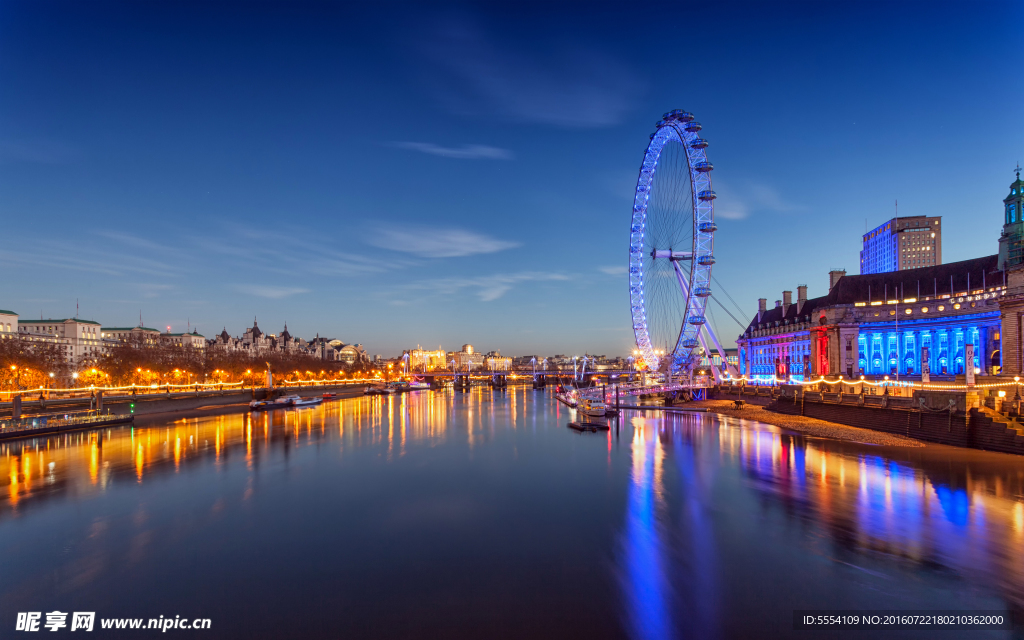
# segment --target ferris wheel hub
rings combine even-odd
[[[693,260],[693,252],[683,252],[667,250],[653,250],[650,255],[655,259],[669,259],[670,261]]]

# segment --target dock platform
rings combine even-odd
[[[572,429],[581,432],[587,431],[591,432],[604,431],[611,429],[608,424],[587,422],[569,422],[567,426]]]

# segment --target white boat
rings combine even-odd
[[[292,402],[292,406],[298,407],[305,406],[312,406],[321,404],[323,401],[323,397],[301,398],[296,396]]]
[[[272,403],[274,407],[282,407],[293,406],[296,401],[300,401],[303,399],[297,395],[287,395],[275,399]]]
[[[607,410],[607,406],[603,401],[586,397],[582,397],[577,401],[576,410],[587,417],[605,417]]]
[[[364,390],[364,395],[387,395],[395,393],[395,389],[389,387],[383,386],[367,386]]]

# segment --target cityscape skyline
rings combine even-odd
[[[544,22],[500,7],[460,5],[426,15],[411,7],[398,18],[367,8],[307,6],[301,12],[268,7],[237,15],[225,4],[160,6],[9,3],[0,28],[0,79],[10,91],[0,106],[0,212],[8,226],[0,252],[0,306],[30,318],[81,316],[117,326],[133,325],[140,309],[151,325],[214,335],[224,327],[245,327],[254,316],[308,338],[317,332],[388,355],[417,344],[478,344],[510,354],[575,352],[628,355],[633,349],[626,278],[628,216],[639,162],[654,122],[665,109],[688,108],[704,124],[718,197],[715,277],[742,308],[744,323],[757,311],[757,299],[806,282],[811,298],[827,293],[830,268],[857,273],[861,234],[896,214],[943,216],[945,263],[995,254],[1004,194],[1022,145],[1016,126],[1022,90],[1013,82],[1015,26],[1024,11],[1017,3],[989,3],[963,13],[946,4],[924,14],[907,5],[886,6],[882,21],[872,4],[749,6],[739,24],[731,20],[736,8],[688,7],[705,38],[696,53],[680,41],[647,39],[651,13],[598,6],[581,17],[569,5],[548,9]],[[713,307],[711,319],[728,348],[743,328]],[[681,52],[701,57],[698,67],[671,62]],[[774,269],[753,269],[750,256],[775,263]],[[961,148],[970,140],[972,161],[964,164]]]

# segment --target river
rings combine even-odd
[[[93,611],[98,618],[206,618],[211,630],[171,629],[171,636],[218,638],[442,637],[447,638],[698,638],[879,637],[878,633],[793,631],[793,610],[984,610],[1016,615],[1024,606],[1024,458],[941,446],[891,448],[805,437],[772,426],[709,414],[625,413],[617,427],[603,433],[576,433],[565,426],[574,416],[545,392],[512,387],[505,391],[422,391],[399,396],[346,399],[307,409],[137,421],[135,426],[0,443],[0,637],[10,637],[18,612]],[[946,637],[1014,637],[1012,631],[971,631]],[[883,637],[923,637],[921,631],[892,630]],[[123,631],[125,638],[154,633]]]

